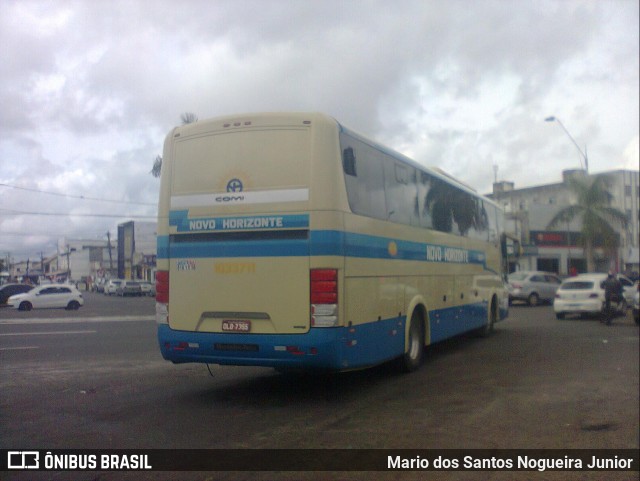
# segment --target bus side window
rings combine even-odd
[[[343,168],[346,175],[357,176],[356,165],[356,159],[354,151],[352,147],[348,147],[343,150]]]
[[[415,176],[412,171],[412,167],[406,166],[398,163],[391,157],[384,155],[383,159],[384,181],[385,195],[387,211],[386,219],[398,223],[409,225],[418,225],[418,219],[413,220],[416,192],[416,186],[411,181]]]
[[[433,228],[431,212],[427,204],[428,195],[431,185],[431,176],[419,170],[416,177],[417,196],[414,205],[414,210],[421,226],[429,229]]]

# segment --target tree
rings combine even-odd
[[[182,125],[190,124],[198,121],[198,119],[197,115],[191,112],[186,112],[182,114],[181,113],[181,117]]]
[[[576,196],[576,203],[560,210],[549,222],[548,228],[553,228],[577,218],[581,221],[582,226],[580,243],[584,249],[587,262],[587,271],[595,272],[594,247],[597,241],[601,242],[603,247],[612,253],[619,247],[619,237],[616,231],[615,226],[626,227],[628,220],[626,214],[610,205],[613,197],[608,190],[611,180],[605,174],[592,177],[578,178],[573,177],[568,179],[568,187]]]
[[[150,173],[155,177],[159,177],[161,173],[162,161],[162,157],[159,155],[157,155],[155,161],[154,161],[152,169]]]
[[[162,159],[161,155],[157,155],[154,161],[153,166],[150,172],[153,176],[157,178],[161,175]],[[186,112],[180,115],[182,125],[193,123],[198,121],[197,115],[191,112]]]

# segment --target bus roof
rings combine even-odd
[[[235,128],[267,126],[274,127],[278,126],[311,125],[315,122],[324,122],[335,123],[341,131],[400,161],[450,184],[499,208],[501,207],[492,200],[480,194],[473,188],[440,169],[426,166],[347,127],[329,115],[319,112],[256,112],[250,113],[222,116],[199,121],[175,127],[168,135],[174,138],[186,135],[196,135],[209,132],[231,130]]]

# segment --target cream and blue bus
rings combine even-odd
[[[164,358],[175,363],[195,362],[224,365],[269,366],[281,370],[314,369],[336,371],[364,368],[395,359],[407,371],[415,370],[422,363],[424,347],[466,332],[491,333],[495,323],[507,316],[508,296],[504,282],[503,214],[497,205],[439,170],[430,170],[408,158],[358,134],[326,115],[315,113],[264,113],[212,119],[174,128],[165,139],[159,205],[156,317],[160,350]]]

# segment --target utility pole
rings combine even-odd
[[[112,249],[110,239],[110,233],[109,231],[106,233],[108,241],[109,262],[109,278],[112,274],[113,270],[112,253]]]
[[[67,249],[65,254],[67,258],[67,282],[70,282],[71,278],[70,259],[70,249],[68,245],[67,248]]]

